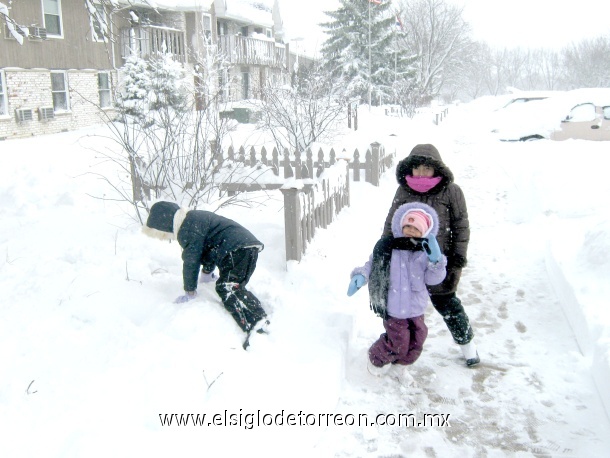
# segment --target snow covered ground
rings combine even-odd
[[[219,212],[244,224],[266,244],[250,286],[272,316],[272,335],[258,338],[247,353],[240,348],[243,336],[209,285],[200,287],[199,298],[182,306],[171,303],[181,292],[180,246],[146,238],[124,204],[91,196],[111,196],[107,184],[94,173],[112,174],[112,164],[101,162],[87,146],[98,142],[90,130],[1,142],[0,197],[0,374],[0,455],[8,457],[315,456],[325,457],[398,456],[605,456],[610,448],[610,422],[601,398],[609,400],[610,313],[606,307],[610,269],[610,187],[604,174],[610,161],[606,144],[580,141],[499,143],[473,128],[487,112],[484,102],[452,107],[444,123],[434,127],[428,114],[414,120],[385,117],[360,109],[359,131],[337,141],[349,147],[379,141],[396,149],[400,159],[417,143],[435,143],[467,196],[473,236],[460,292],[474,327],[482,364],[467,369],[440,316],[430,307],[426,318],[430,332],[422,357],[411,367],[417,387],[400,386],[394,379],[376,379],[366,372],[366,350],[382,331],[381,321],[370,312],[365,289],[349,299],[346,294],[351,269],[365,261],[379,235],[396,186],[393,168],[385,174],[379,187],[353,182],[351,203],[326,230],[319,230],[302,261],[285,266],[281,194],[255,209],[228,208]],[[425,414],[436,414],[435,426],[406,427],[389,424],[407,413],[423,423]],[[204,425],[178,425],[172,414],[205,414]],[[378,420],[383,425],[363,425]]]

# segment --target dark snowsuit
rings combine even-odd
[[[469,343],[474,335],[467,315],[456,293],[462,269],[467,264],[467,250],[470,237],[470,230],[466,203],[462,190],[454,181],[453,173],[443,162],[439,152],[433,145],[425,144],[415,146],[409,155],[397,164],[396,176],[399,186],[396,192],[386,220],[383,235],[392,235],[391,224],[394,213],[400,205],[411,202],[423,202],[434,208],[439,216],[439,229],[437,239],[442,252],[446,255],[448,261],[446,278],[441,284],[428,287],[433,305],[442,316],[455,342],[461,345]],[[435,168],[435,176],[442,176],[440,183],[427,192],[421,193],[410,188],[405,179],[406,175],[412,175],[412,169],[424,163]]]
[[[212,272],[217,266],[220,274],[215,288],[226,309],[244,332],[249,332],[255,324],[265,317],[266,313],[257,297],[245,288],[255,269],[259,251],[265,246],[248,230],[236,222],[212,212],[197,210],[186,211],[169,202],[158,202],[151,207],[147,227],[174,233],[182,249],[184,290],[188,292],[197,290],[199,271]],[[173,227],[175,221],[180,227]],[[182,218],[178,212],[182,212]]]

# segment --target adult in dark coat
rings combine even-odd
[[[396,177],[399,184],[386,220],[383,235],[392,235],[392,218],[397,208],[406,203],[415,202],[422,202],[434,208],[439,216],[439,229],[437,237],[441,250],[447,257],[447,275],[442,283],[428,287],[432,304],[442,316],[455,341],[460,347],[469,366],[479,363],[480,359],[473,340],[474,334],[467,315],[461,302],[456,294],[462,270],[467,265],[467,250],[470,237],[470,232],[467,208],[464,195],[460,187],[454,183],[454,175],[443,161],[437,148],[430,144],[420,144],[415,146],[407,157],[398,163],[396,170]]]
[[[265,247],[251,232],[236,222],[212,212],[197,210],[188,211],[171,202],[159,201],[151,207],[144,232],[150,236],[162,239],[176,239],[182,248],[184,295],[178,297],[175,302],[185,302],[196,297],[198,280],[201,271],[201,282],[216,281],[216,290],[226,308],[243,331],[249,334],[253,331],[264,333],[269,322],[258,298],[245,287],[255,270],[258,254]],[[218,277],[213,273],[217,266],[219,271]]]

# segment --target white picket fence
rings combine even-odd
[[[286,179],[291,178],[301,179],[319,177],[323,170],[335,164],[339,159],[346,159],[352,172],[354,181],[360,181],[364,170],[364,180],[376,186],[379,186],[379,176],[392,164],[394,154],[389,154],[380,143],[372,143],[362,155],[357,148],[350,155],[343,151],[339,155],[331,148],[327,154],[320,148],[315,157],[311,148],[303,153],[297,152],[292,154],[285,148],[281,155],[275,147],[270,155],[264,146],[258,152],[253,146],[247,149],[242,146],[236,150],[232,147],[228,148],[226,155],[221,152],[216,156],[220,158],[219,168],[226,161],[238,162],[247,166],[253,166],[260,164],[271,167],[275,176],[282,176]]]

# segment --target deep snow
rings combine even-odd
[[[240,348],[243,336],[209,285],[203,285],[196,300],[180,306],[171,303],[181,292],[180,246],[144,237],[123,203],[91,197],[112,196],[107,184],[92,172],[111,176],[113,164],[97,160],[87,145],[101,146],[94,129],[0,143],[3,166],[0,171],[0,248],[4,258],[0,265],[0,355],[2,379],[0,386],[0,455],[9,457],[260,456],[604,456],[610,448],[610,423],[599,394],[609,397],[607,385],[600,384],[608,365],[610,314],[602,301],[608,296],[610,265],[609,185],[604,174],[609,161],[606,144],[580,141],[501,143],[472,128],[492,105],[480,102],[450,108],[449,115],[437,128],[427,112],[413,120],[385,117],[361,107],[359,129],[336,141],[348,148],[380,140],[403,158],[417,142],[435,143],[467,196],[473,235],[460,291],[476,333],[482,364],[467,369],[440,316],[430,307],[426,316],[430,332],[422,357],[411,367],[418,386],[405,388],[392,379],[376,379],[366,372],[366,350],[383,328],[369,309],[366,290],[347,298],[349,271],[366,260],[379,235],[396,186],[393,167],[383,176],[381,187],[352,182],[351,203],[326,230],[319,230],[301,263],[284,261],[282,196],[277,192],[257,209],[227,208],[219,212],[242,223],[266,244],[250,286],[272,316],[272,335],[258,338],[247,353]],[[310,422],[306,414],[368,415],[369,421],[379,414],[448,414],[450,427],[341,426],[322,416],[331,426],[287,426],[289,416]],[[161,426],[160,414],[219,414],[221,420],[227,412],[242,426]],[[249,426],[249,420],[259,414],[283,415],[283,426]]]

